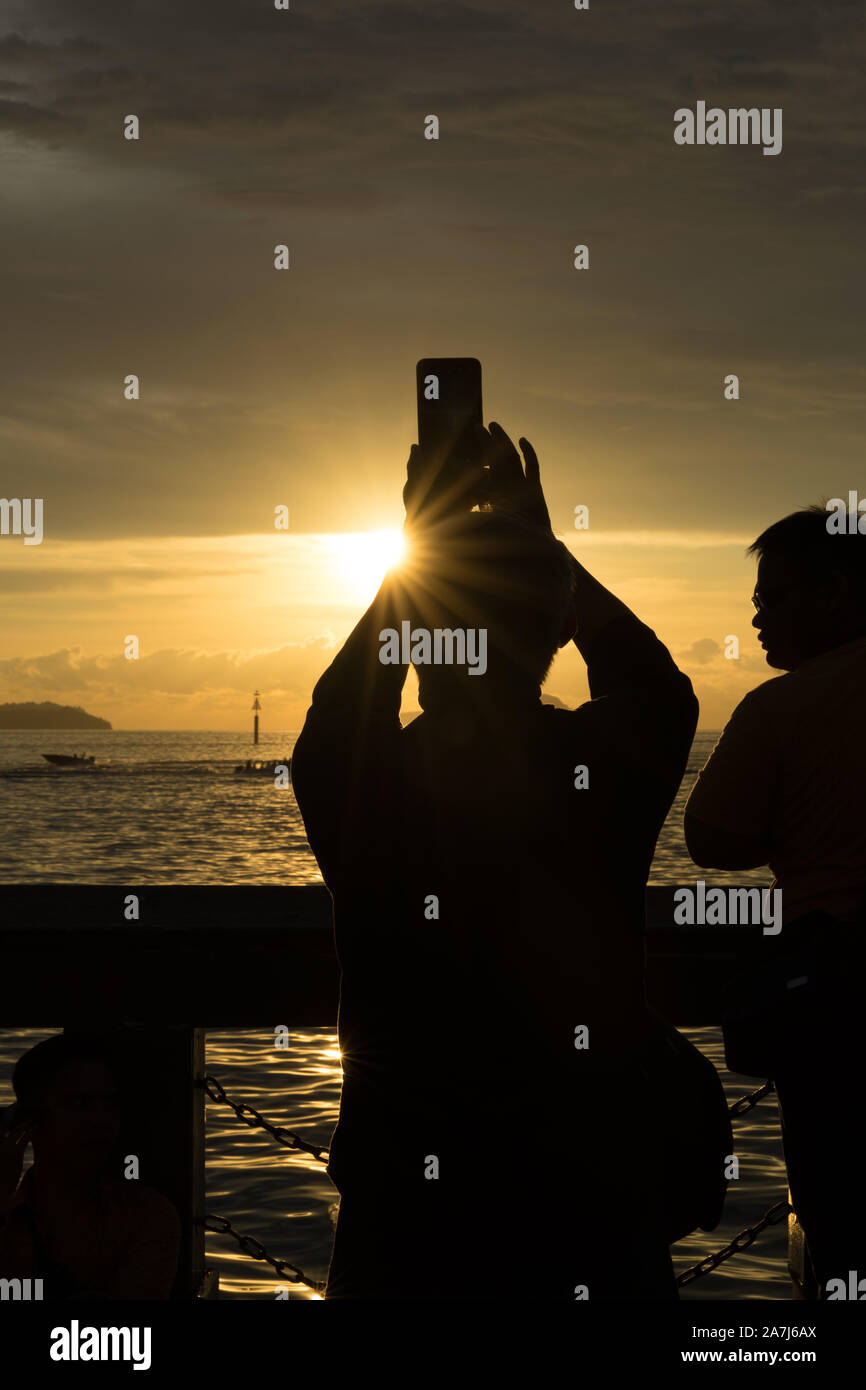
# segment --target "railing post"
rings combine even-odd
[[[797,1219],[796,1212],[792,1210],[788,1216],[788,1268],[792,1283],[792,1300],[818,1301],[818,1286],[814,1276],[802,1226]],[[789,1205],[793,1206],[790,1189],[788,1195]]]
[[[104,1033],[128,1107],[131,1150],[139,1160],[140,1181],[166,1196],[177,1209],[182,1231],[177,1275],[171,1297],[176,1300],[191,1299],[206,1285],[204,1263],[205,1154],[204,1093],[201,1084],[205,1075],[204,1029],[187,1026],[145,1026],[125,1024]]]

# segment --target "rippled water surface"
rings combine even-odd
[[[235,775],[235,768],[254,756],[264,761],[290,755],[297,734],[265,734],[254,750],[248,734],[101,731],[87,734],[0,731],[0,818],[5,832],[0,842],[0,882],[301,884],[321,881],[290,788],[275,788],[273,779]],[[41,757],[42,752],[69,754],[84,751],[97,759],[91,767],[54,768]]]
[[[275,790],[273,781],[237,777],[233,768],[252,755],[248,737],[219,733],[151,733],[41,734],[0,732],[0,814],[6,832],[0,842],[0,880],[8,882],[237,883],[303,884],[322,880],[306,842],[292,789]],[[287,1152],[260,1130],[247,1129],[225,1106],[207,1103],[207,1207],[316,1279],[325,1278],[337,1195],[316,1160]],[[254,1105],[274,1123],[295,1129],[313,1144],[327,1145],[336,1119],[341,1078],[334,1028],[291,1032],[291,1048],[277,1052],[272,1034],[237,1030],[207,1034],[207,1066],[234,1099]],[[692,1235],[673,1249],[678,1272],[724,1244],[787,1194],[776,1105],[771,1096],[734,1125],[741,1178],[730,1183],[723,1222],[713,1233]],[[764,1231],[749,1249],[683,1291],[682,1298],[789,1299],[784,1225]],[[650,882],[690,882],[698,875],[686,854],[681,831],[683,803],[717,736],[700,732],[690,757],[688,772],[659,841]],[[273,1298],[275,1283],[268,1266],[245,1257],[228,1237],[208,1235],[208,1266],[219,1271],[221,1296]],[[21,1052],[57,1027],[0,1032],[0,1105],[11,1101],[10,1071]],[[718,1029],[683,1029],[717,1066],[730,1101],[758,1083],[726,1073]],[[39,754],[84,751],[97,755],[93,769],[53,771]],[[294,734],[265,735],[255,756],[270,759],[291,753]],[[713,882],[768,883],[766,869],[732,874],[713,873]],[[541,1168],[538,1187],[521,1198],[540,1207],[546,1202]],[[294,1286],[291,1297],[309,1296]]]

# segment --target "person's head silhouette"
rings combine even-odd
[[[751,624],[757,629],[769,666],[784,671],[793,671],[806,660],[866,635],[866,534],[837,534],[827,529],[829,513],[825,507],[812,506],[790,514],[765,530],[748,550],[758,557],[757,581],[752,599],[756,612]]]
[[[98,1039],[66,1034],[43,1040],[19,1058],[13,1073],[13,1087],[21,1115],[29,1120],[36,1164],[64,1169],[70,1176],[92,1174],[109,1166],[119,1137],[121,1120],[118,1085],[107,1050]]]
[[[435,716],[458,709],[483,715],[535,703],[556,651],[573,637],[576,625],[572,571],[565,547],[550,533],[502,510],[493,512],[462,512],[426,531],[416,542],[401,575],[409,598],[413,630],[485,633],[466,645],[467,658],[462,664],[447,661],[414,661],[419,684],[419,703],[424,711]],[[443,654],[449,650],[447,637],[442,645]]]

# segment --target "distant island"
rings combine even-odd
[[[47,702],[10,703],[0,704],[0,729],[31,730],[51,729],[85,730],[111,730],[112,726],[109,721],[87,713],[79,706],[73,707]]]

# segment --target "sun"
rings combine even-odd
[[[403,533],[395,528],[376,531],[332,534],[328,539],[336,572],[351,590],[353,597],[367,603],[372,601],[388,569],[397,564],[405,557],[405,543]]]

